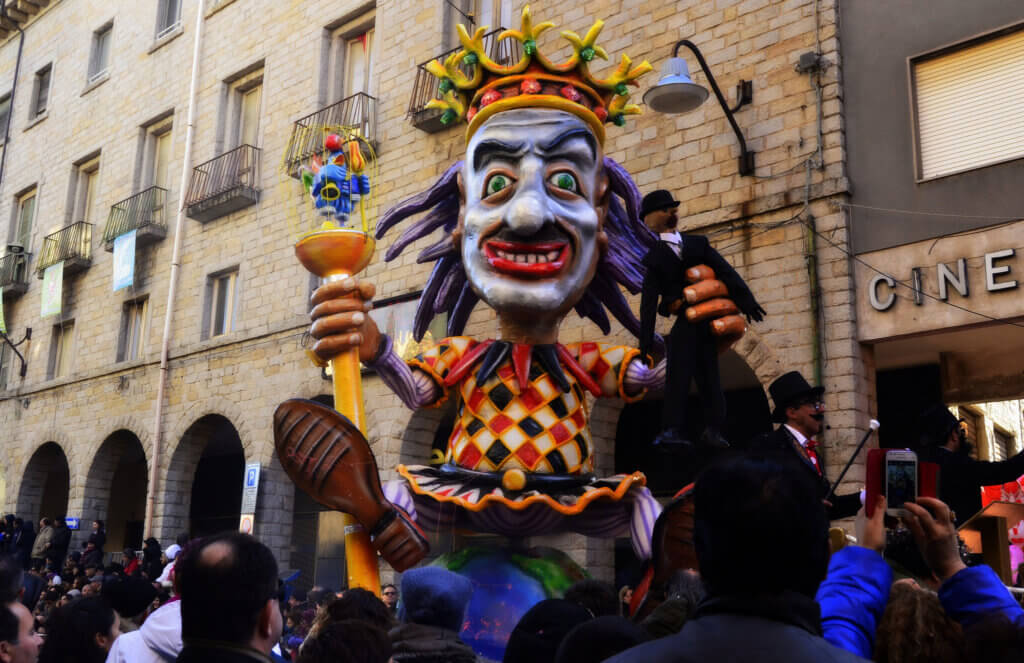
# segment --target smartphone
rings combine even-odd
[[[885,494],[887,502],[887,514],[896,517],[904,516],[906,512],[902,507],[903,503],[915,501],[918,494],[918,462],[916,454],[912,451],[891,449],[886,452],[885,461]]]

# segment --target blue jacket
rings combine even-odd
[[[864,547],[849,546],[838,551],[831,558],[827,576],[818,589],[816,599],[821,608],[821,620],[824,639],[834,645],[865,658],[872,658],[876,630],[887,604],[893,575],[889,566],[877,552]]]
[[[988,616],[995,614],[1005,615],[1017,628],[1024,628],[1024,609],[1017,603],[991,568],[983,565],[963,569],[944,582],[939,590],[938,596],[947,614],[964,627],[968,627]]]

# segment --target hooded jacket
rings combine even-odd
[[[163,606],[152,613],[137,631],[123,634],[115,640],[108,655],[107,663],[167,663],[175,661],[183,646],[181,635],[181,622],[180,601],[174,601]]]

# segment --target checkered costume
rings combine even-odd
[[[390,499],[408,511],[421,523],[435,528],[451,525],[510,535],[566,530],[601,536],[620,536],[640,522],[639,540],[649,541],[649,529],[660,510],[647,489],[641,472],[604,478],[591,477],[594,467],[585,391],[600,397],[619,397],[627,401],[637,401],[644,393],[628,395],[623,386],[627,365],[640,354],[632,347],[588,342],[557,347],[559,370],[551,371],[536,358],[524,367],[514,351],[488,371],[481,385],[477,381],[488,344],[466,337],[449,337],[407,363],[434,379],[442,395],[431,405],[438,408],[453,397],[457,399],[457,418],[445,452],[445,466],[398,466],[398,472],[405,480],[401,488],[393,482],[384,490]],[[512,492],[495,481],[481,483],[468,474],[499,476],[510,468],[532,475],[573,476],[583,480],[553,488],[531,486]]]

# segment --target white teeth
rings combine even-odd
[[[516,262],[525,264],[527,261],[527,256],[524,254],[518,254],[516,257]]]
[[[557,251],[550,251],[546,256],[547,261],[553,261],[557,259],[559,252]]]
[[[555,250],[544,253],[514,253],[502,250],[495,249],[494,254],[499,258],[512,262],[524,264],[542,264],[552,262],[558,259],[561,251]]]
[[[535,264],[538,260],[538,256],[535,254],[528,254],[527,258],[527,262],[530,264]]]

